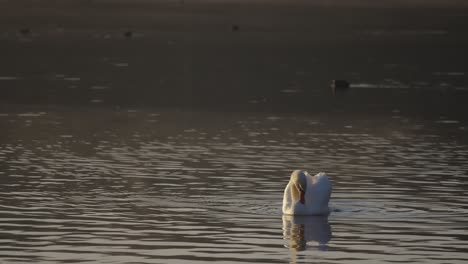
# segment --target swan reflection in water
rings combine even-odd
[[[283,215],[283,240],[289,241],[284,245],[294,251],[303,251],[309,248],[314,248],[321,251],[326,251],[328,249],[327,243],[331,240],[332,236],[331,228],[328,222],[328,216],[305,216]]]

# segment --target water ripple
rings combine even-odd
[[[354,129],[343,128],[334,118],[274,116],[232,116],[217,125],[207,121],[212,114],[190,114],[190,122],[174,125],[173,120],[186,120],[186,113],[132,111],[128,112],[64,113],[34,112],[8,113],[0,118],[14,122],[2,123],[8,136],[0,140],[0,202],[0,260],[7,263],[23,263],[27,261],[46,263],[68,263],[78,261],[84,263],[193,263],[210,261],[271,263],[306,262],[315,258],[327,263],[372,261],[383,262],[437,262],[442,260],[461,263],[468,261],[465,251],[468,235],[465,230],[468,211],[466,196],[468,163],[468,148],[457,130],[438,120],[412,120],[418,127],[410,130],[396,119],[370,120],[377,124],[385,124],[386,129],[369,128],[367,119],[348,120]],[[334,184],[330,216],[319,218],[288,218],[281,215],[282,192],[291,170],[297,168],[328,172]],[[120,119],[120,122],[103,125],[101,120]],[[86,121],[77,129],[73,122],[77,119]],[[30,119],[34,130],[24,126]],[[157,116],[158,123],[145,122]],[[466,121],[459,120],[457,125],[466,125]]]

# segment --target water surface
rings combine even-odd
[[[191,5],[189,1],[158,5],[108,1],[75,1],[71,4],[43,1],[25,4],[2,1],[0,11],[0,249],[0,263],[312,263],[466,263],[468,259],[468,199],[468,121],[467,8],[337,8],[321,6],[255,5]],[[331,203],[332,213],[327,217],[288,217],[281,214],[282,193],[294,169],[328,173],[334,185]],[[331,79],[346,79],[352,83],[348,92],[332,94],[329,86]]]
[[[368,115],[223,113],[147,109],[87,110],[49,109],[43,111],[18,109],[1,113],[2,135],[0,143],[0,207],[0,259],[5,263],[22,263],[32,261],[44,263],[182,263],[199,263],[209,261],[232,263],[306,263],[317,261],[326,263],[399,262],[426,263],[465,263],[468,259],[466,251],[468,210],[466,192],[468,148],[466,138],[467,120],[430,119],[391,113],[373,118]],[[335,185],[331,203],[333,211],[329,217],[286,217],[281,214],[282,191],[292,170],[303,167],[311,172],[326,171]]]

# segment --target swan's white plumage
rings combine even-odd
[[[307,186],[304,196],[304,204],[300,203],[299,200],[295,199],[293,193],[294,184],[290,181],[284,190],[283,205],[282,210],[285,215],[326,215],[330,212],[328,204],[329,202],[332,190],[332,185],[330,180],[324,172],[319,173],[314,176],[312,176],[305,171],[295,171],[294,173],[304,174],[306,178]]]

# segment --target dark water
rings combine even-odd
[[[400,9],[261,8],[181,7],[96,6],[92,8],[42,7],[36,4],[29,8],[8,6],[0,10],[0,94],[0,263],[204,263],[208,261],[228,263],[396,263],[467,263],[468,198],[468,145],[466,37],[466,9]],[[293,169],[327,172],[334,183],[330,217],[286,217],[281,214],[282,193]],[[332,95],[328,82],[335,78],[351,80],[351,90]]]
[[[1,103],[63,105],[99,107],[187,107],[260,111],[304,111],[319,110],[333,103],[329,85],[331,79],[346,79],[355,86],[355,106],[364,98],[364,110],[368,111],[369,104],[392,104],[395,100],[405,103],[407,108],[422,110],[444,107],[461,113],[467,108],[459,109],[467,97],[467,47],[468,9],[443,8],[437,9],[338,8],[296,7],[259,5],[235,6],[212,5],[156,6],[95,4],[86,7],[57,5],[43,6],[37,4],[22,8],[7,6],[0,11],[0,47],[2,51],[0,66]]]

